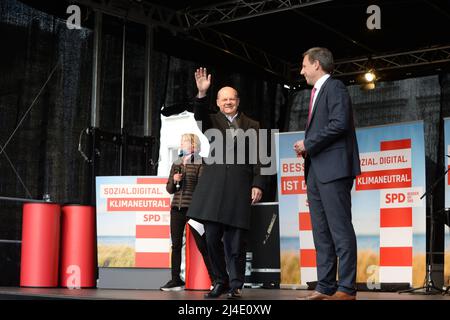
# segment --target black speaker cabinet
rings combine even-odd
[[[278,205],[277,201],[276,202],[260,203],[252,206],[251,226],[248,235],[245,286],[249,287],[280,288],[280,237],[279,228]]]

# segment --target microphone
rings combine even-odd
[[[179,158],[183,157],[184,154],[183,149],[178,149],[178,156]],[[175,173],[178,174],[182,173],[181,165],[176,168]],[[180,181],[177,181],[176,184],[176,190],[178,191],[180,188]]]
[[[176,190],[178,191],[180,188],[180,181],[176,181]],[[181,172],[181,166],[179,166],[175,171],[176,174],[180,174]]]

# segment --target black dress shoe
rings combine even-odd
[[[242,298],[242,289],[236,288],[234,288],[230,290],[227,295],[227,299],[238,299]]]
[[[222,294],[226,293],[229,289],[229,287],[228,286],[224,284],[219,283],[214,285],[213,289],[209,292],[205,294],[205,298],[217,298],[221,296]]]

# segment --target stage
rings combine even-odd
[[[49,288],[0,287],[0,300],[171,300],[206,300],[202,297],[206,291],[193,291],[189,290],[174,292],[165,292],[157,290],[122,290],[100,289],[79,289]],[[294,300],[308,295],[313,291],[305,290],[283,289],[257,289],[244,288],[243,293],[243,297],[240,301],[259,301],[263,300],[282,301]],[[357,300],[403,300],[450,301],[450,295],[446,295],[436,294],[432,295],[410,294],[401,294],[394,292],[358,292]],[[225,295],[218,300],[228,301]]]

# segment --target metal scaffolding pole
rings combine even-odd
[[[120,175],[124,175],[124,171],[126,159],[126,145],[124,145],[126,140],[126,136],[124,130],[124,121],[125,87],[125,67],[126,45],[126,20],[124,20],[123,23],[122,46],[122,55],[121,78],[121,118],[120,129],[121,141],[119,149],[119,169]]]
[[[151,110],[152,108],[153,88],[152,69],[151,60],[153,56],[153,27],[148,25],[147,24],[146,31],[145,56],[145,76],[144,109],[144,136],[151,136],[152,132],[152,114]]]
[[[92,78],[92,84],[91,107],[91,127],[99,127],[100,117],[99,109],[100,103],[100,86],[101,64],[101,44],[102,34],[102,20],[103,14],[97,10],[95,13],[95,25],[94,29],[93,50]]]

